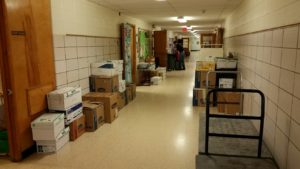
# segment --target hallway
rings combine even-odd
[[[137,96],[135,100],[119,112],[119,117],[113,124],[106,124],[99,128],[96,132],[86,133],[75,142],[66,145],[59,151],[55,154],[46,155],[38,154],[33,155],[19,163],[14,163],[0,159],[1,164],[0,169],[81,169],[85,168],[94,169],[195,169],[195,158],[198,148],[199,108],[193,108],[192,103],[192,91],[194,84],[194,63],[187,63],[187,70],[168,72],[167,78],[161,85],[140,87],[137,88]]]

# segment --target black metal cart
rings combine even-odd
[[[200,124],[204,123],[206,125],[199,128],[205,128],[205,135],[201,137],[204,138],[204,150],[199,150],[199,153],[196,158],[196,168],[199,169],[276,169],[278,168],[271,155],[262,156],[262,152],[267,152],[267,148],[263,147],[263,134],[265,111],[265,99],[264,95],[260,90],[252,89],[241,89],[235,88],[233,89],[217,88],[216,89],[212,89],[207,93],[206,102],[206,110],[203,119],[205,122],[200,122]],[[211,94],[215,94],[219,92],[228,92],[251,93],[255,93],[259,95],[261,100],[260,107],[261,112],[259,116],[253,116],[240,114],[236,115],[214,114],[210,113],[210,109],[209,105],[211,104],[209,99]],[[251,129],[245,129],[252,132],[248,133],[247,134],[229,133],[226,131],[223,133],[211,131],[213,121],[218,128],[227,127],[231,127],[237,124],[240,126],[245,126]],[[243,144],[244,140],[255,140],[258,142],[257,146],[257,150],[256,154],[245,155],[244,153],[249,151],[252,152],[255,147],[249,148],[250,142],[246,141],[246,150],[242,151],[239,151],[239,146]],[[259,121],[259,129],[258,134],[252,124],[253,119],[255,121]],[[234,141],[231,140],[229,148],[226,148],[226,141],[222,138],[229,139],[233,139]],[[215,143],[217,143],[216,146],[212,145],[210,146],[212,140]],[[215,140],[221,137],[221,141],[217,142]],[[225,149],[225,152],[220,153],[218,152]],[[214,152],[211,152],[210,149],[214,149]],[[233,154],[238,151],[240,153]],[[225,126],[220,126],[223,124]]]

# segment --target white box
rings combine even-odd
[[[68,109],[76,104],[81,103],[82,101],[82,97],[81,88],[79,87],[65,87],[51,92],[47,94],[48,108],[51,110],[61,110],[63,111]]]
[[[55,140],[59,134],[64,128],[64,114],[60,113],[45,113],[36,119],[32,122],[31,123],[32,132],[33,136],[33,140]]]
[[[219,88],[233,88],[234,79],[228,78],[220,78],[219,81]]]
[[[92,67],[91,70],[91,74],[93,75],[102,76],[111,77],[118,74],[118,71],[116,69],[112,68],[96,68]]]
[[[161,84],[162,78],[163,77],[155,76],[151,78],[151,81],[153,85],[157,85]]]
[[[229,69],[227,68],[233,69],[237,68],[237,60],[229,59],[224,59],[218,58],[216,62],[216,69]]]
[[[162,74],[162,78],[163,80],[166,79],[166,67],[158,67],[156,70],[160,73]]]
[[[40,153],[49,153],[58,151],[61,148],[67,143],[69,142],[69,131],[70,131],[69,127],[68,127],[64,129],[55,140],[37,140],[36,142],[37,148],[37,152]]]
[[[126,89],[126,81],[125,80],[121,80],[120,82],[119,80],[119,92],[121,92],[121,93],[125,91]]]
[[[80,104],[77,104],[73,106],[66,110],[62,111],[56,111],[50,110],[51,114],[52,112],[55,113],[61,113],[65,115],[65,125],[68,125],[75,120],[81,116],[83,112],[83,108],[82,103],[78,103]]]

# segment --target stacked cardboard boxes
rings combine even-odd
[[[224,113],[227,114],[236,114],[240,113],[241,109],[241,104],[240,104],[242,96],[242,94],[241,93],[231,92],[219,92],[218,95],[218,102],[220,102],[217,107],[218,107],[218,112]]]
[[[98,129],[104,122],[104,106],[102,102],[96,102],[84,101],[83,104],[83,110],[85,117],[85,121],[86,131],[94,131]]]
[[[42,153],[56,152],[57,151],[66,144],[69,140],[69,127],[65,128],[64,123],[64,114],[60,113],[46,113],[35,119],[31,124],[33,138],[36,142],[37,148],[37,152]]]
[[[98,102],[103,103],[104,107],[104,121],[108,123],[112,123],[118,116],[118,94],[117,92],[111,93],[106,93],[92,92],[83,96],[83,100],[85,101],[94,102]]]
[[[47,95],[48,105],[49,112],[56,113],[60,113],[64,115],[64,122],[65,126],[70,126],[70,131],[71,129],[70,135],[71,141],[73,141],[84,133],[85,129],[80,123],[84,120],[83,113],[82,99],[81,88],[77,87],[67,87],[65,88],[59,89],[51,92]]]

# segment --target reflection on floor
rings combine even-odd
[[[110,125],[106,124],[93,133],[86,133],[77,140],[66,145],[58,153],[45,155],[39,154],[35,154],[19,163],[13,163],[7,160],[0,160],[0,169],[86,169],[84,168],[93,169],[195,169],[195,156],[198,152],[198,141],[199,113],[202,109],[192,107],[192,89],[194,85],[194,63],[187,63],[187,70],[183,71],[176,71],[168,72],[167,78],[160,86],[146,86],[137,88],[137,98],[122,110],[118,119]]]

